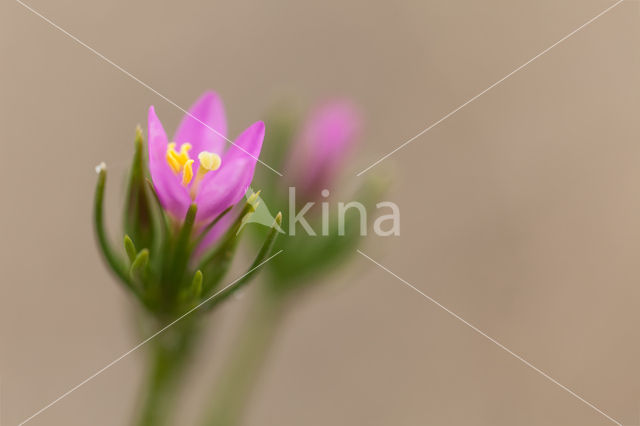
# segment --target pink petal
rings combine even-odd
[[[199,192],[195,199],[198,206],[197,220],[207,222],[211,220],[227,208],[237,203],[243,196],[251,182],[253,173],[250,161],[239,159],[230,163],[224,164],[218,171],[210,173],[203,181]]]
[[[265,127],[263,122],[256,122],[244,131],[236,140],[234,145],[230,147],[223,157],[221,167],[218,171],[209,173],[202,182],[196,201],[198,208],[197,221],[203,221],[211,220],[218,214],[228,207],[237,203],[241,200],[252,181],[255,169],[256,162],[259,155],[264,137]]]
[[[204,150],[216,153],[222,155],[225,144],[225,139],[227,132],[226,117],[223,103],[218,95],[212,91],[207,91],[190,107],[189,114],[185,114],[174,136],[174,140],[179,145],[188,141],[192,146],[191,157],[197,161],[197,154]]]
[[[259,120],[251,125],[241,133],[232,145],[228,148],[223,157],[223,165],[225,161],[231,161],[237,158],[244,158],[253,161],[254,167],[260,154],[265,132],[265,123]]]
[[[150,106],[148,116],[148,136],[149,168],[153,184],[162,205],[173,217],[180,220],[183,219],[191,200],[190,199],[187,189],[182,186],[179,178],[172,171],[166,160],[166,152],[168,143],[166,134],[161,122],[157,116],[154,107]]]

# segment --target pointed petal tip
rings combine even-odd
[[[185,142],[191,143],[193,147],[193,152],[209,151],[221,154],[224,150],[225,141],[227,132],[226,114],[221,97],[215,92],[211,90],[207,90],[201,94],[195,102],[190,107],[188,111],[184,116],[175,132],[173,140],[180,143]]]
[[[265,123],[261,121],[257,121],[246,128],[235,140],[225,154],[222,160],[224,165],[226,163],[237,160],[249,160],[249,158],[255,163],[259,157],[264,139],[265,133]],[[252,170],[250,174],[254,174]]]
[[[248,126],[241,135],[242,136],[251,135],[251,139],[256,139],[261,146],[265,135],[266,126],[263,121],[257,121]],[[240,141],[241,137],[238,137],[237,143]]]
[[[160,124],[160,120],[156,113],[155,108],[152,104],[148,109],[148,113],[147,122],[148,130],[151,130],[153,126],[154,128],[159,122]]]
[[[149,108],[147,124],[148,128],[148,142],[150,145],[153,143],[153,139],[155,139],[158,137],[164,141],[166,138],[166,134],[163,126],[161,121],[155,112],[155,108],[152,104]]]

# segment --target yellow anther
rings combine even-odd
[[[175,151],[174,146],[175,148],[175,143],[170,143],[168,146],[166,154],[166,158],[167,162],[175,174],[179,173],[181,169],[181,165],[177,158],[177,154]]]
[[[194,160],[192,159],[188,159],[184,165],[182,177],[182,185],[186,187],[187,186],[188,186],[191,181],[193,177],[193,166]]]
[[[203,151],[197,155],[200,163],[200,167],[204,168],[207,171],[212,171],[216,170],[220,167],[221,163],[221,157],[217,154],[205,151]]]
[[[188,151],[192,148],[191,144],[187,143],[183,143],[180,147],[180,151],[178,155],[179,160],[182,165],[186,164],[186,163],[190,158],[188,154]]]
[[[181,144],[180,149],[180,153],[175,150],[176,144],[175,142],[170,142],[167,147],[166,158],[167,162],[173,170],[175,174],[179,173],[190,159],[188,152],[192,147],[190,143],[185,143]]]

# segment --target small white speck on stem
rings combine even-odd
[[[106,163],[104,162],[102,162],[96,166],[95,169],[96,173],[99,174],[102,170],[106,170]]]

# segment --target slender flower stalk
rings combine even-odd
[[[232,357],[227,364],[215,384],[215,393],[205,415],[203,426],[223,426],[242,425],[247,407],[252,395],[252,391],[264,365],[282,324],[288,311],[287,306],[289,302],[288,298],[274,297],[272,293],[261,292],[259,302],[254,303],[240,329],[239,336],[232,349]]]

